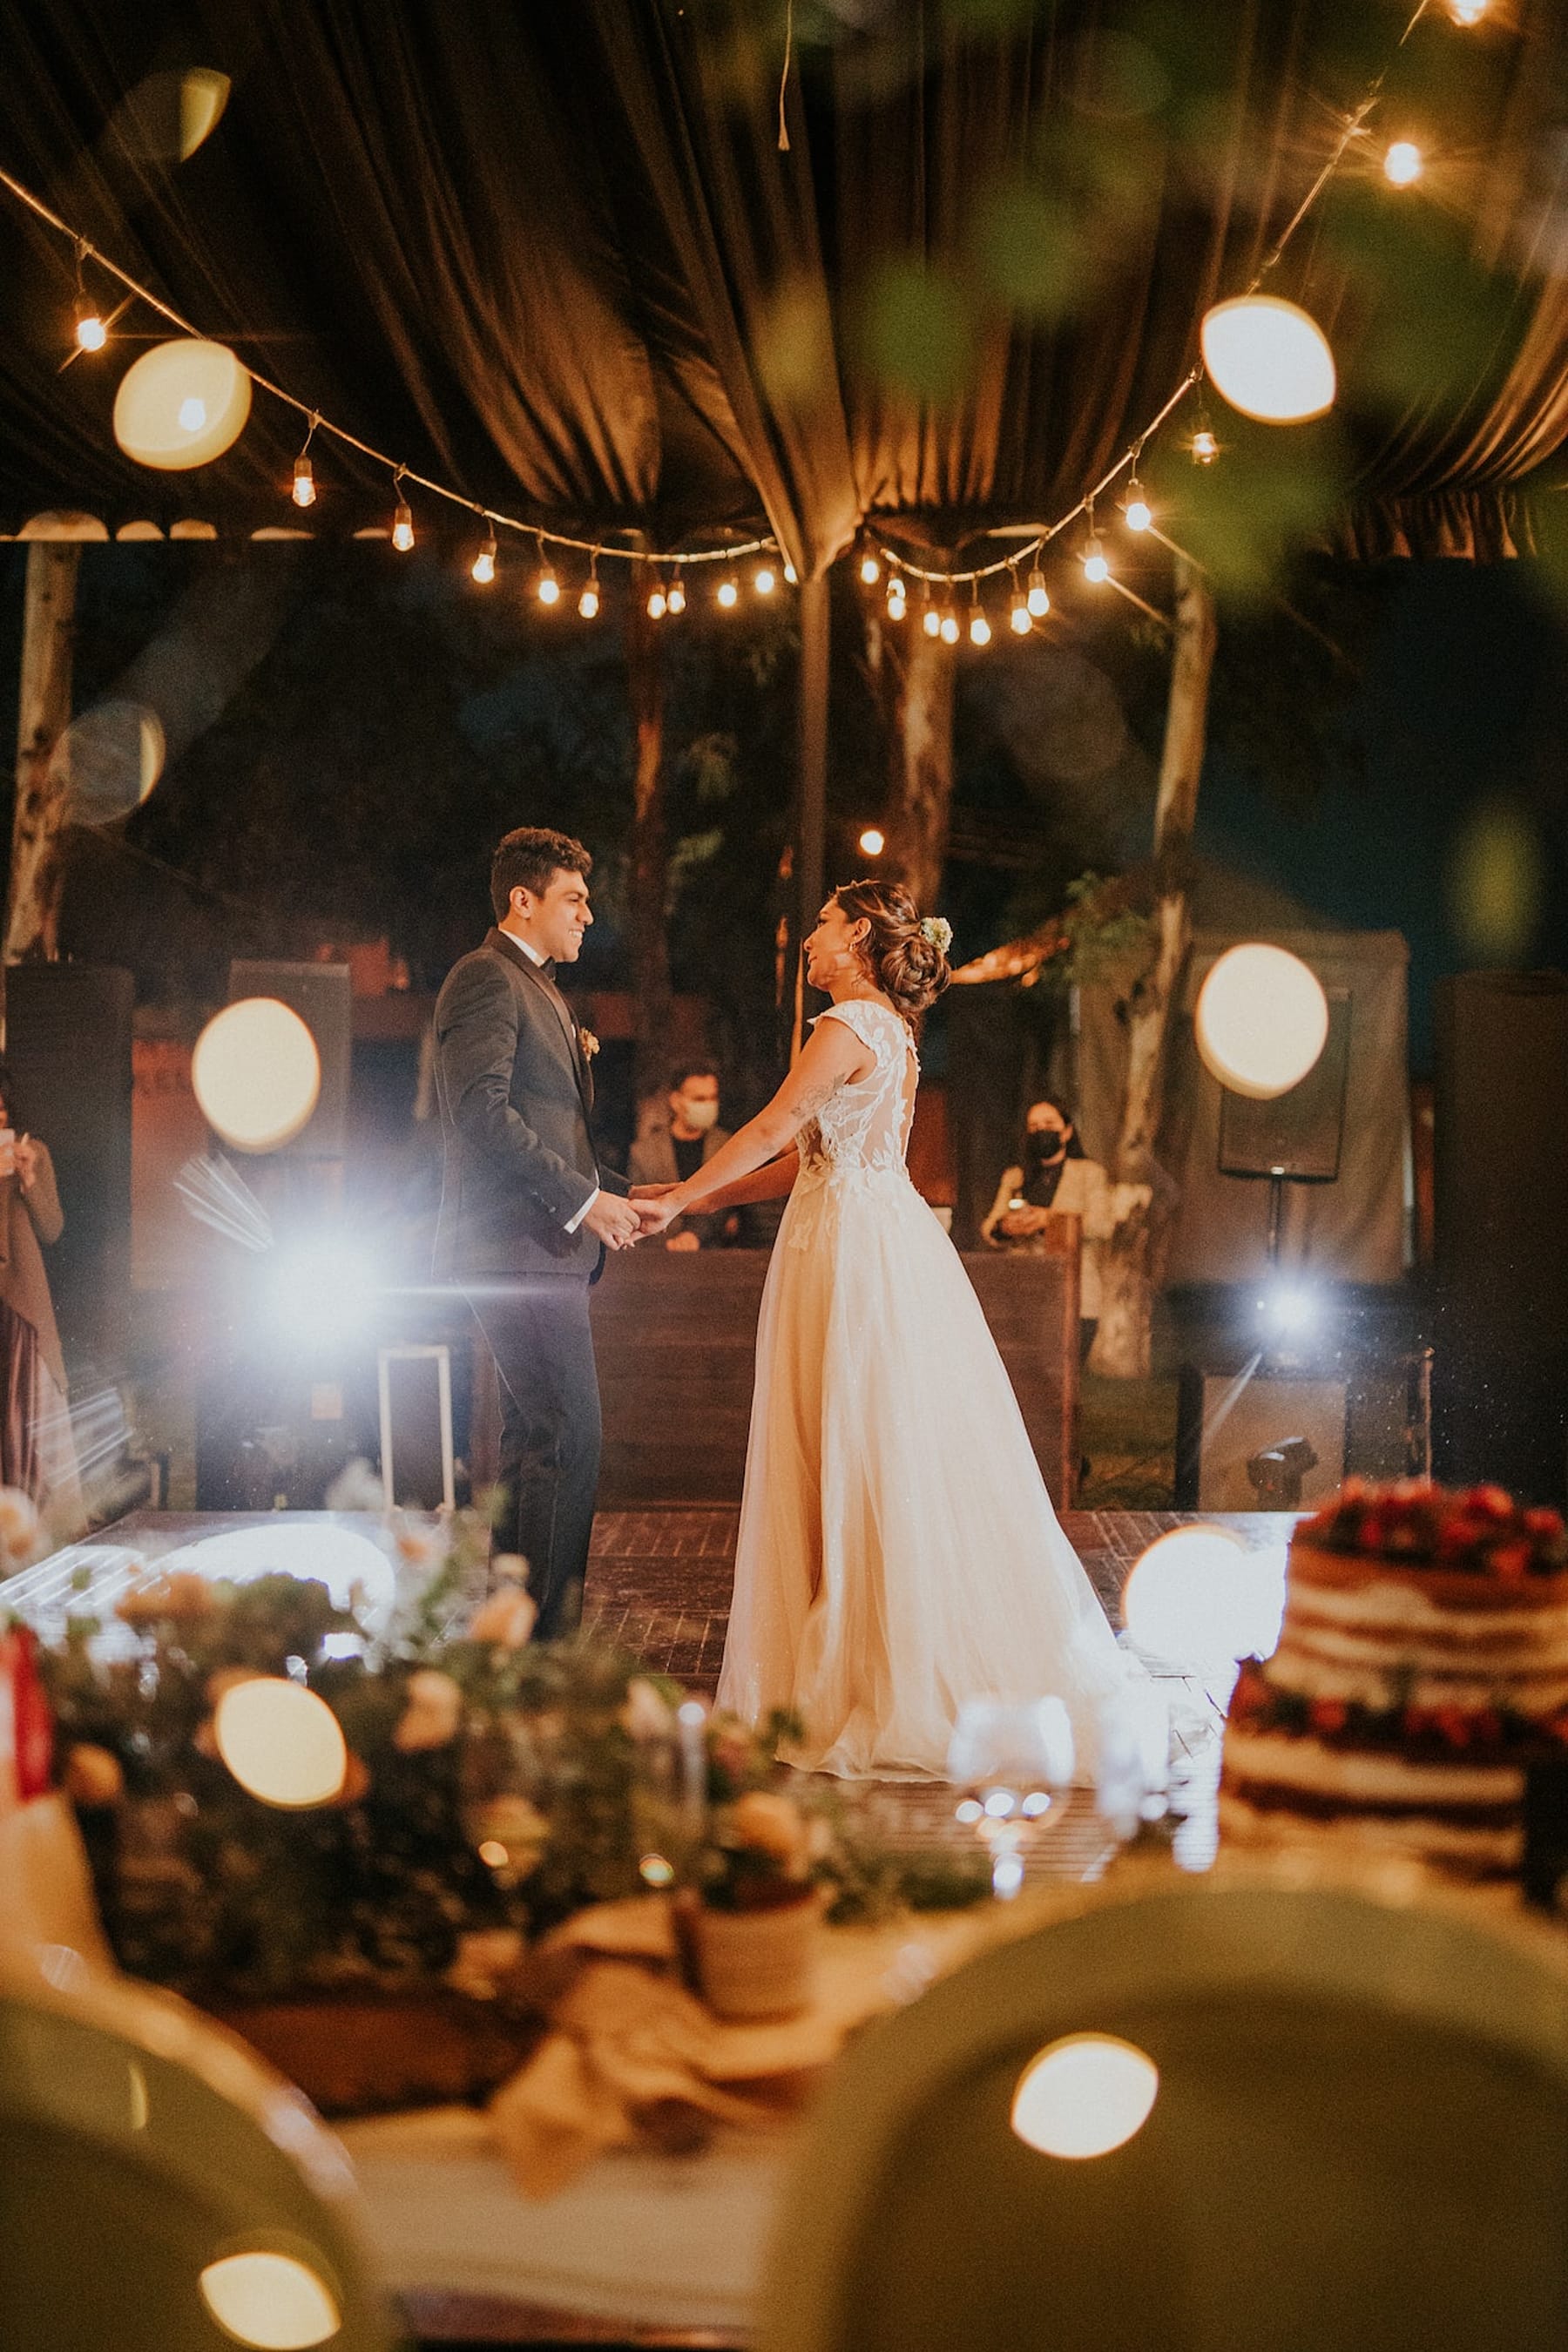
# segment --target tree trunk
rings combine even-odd
[[[17,766],[8,908],[4,960],[6,966],[34,956],[52,960],[57,954],[62,877],[60,841],[68,790],[68,776],[51,756],[70,719],[75,603],[80,549],[77,544],[40,541],[29,545],[18,708]]]
[[[900,630],[873,612],[868,622],[868,660],[883,710],[888,751],[889,786],[885,821],[889,845],[881,869],[904,882],[922,912],[933,909],[939,897],[946,856],[953,779],[952,742],[955,664],[952,649],[909,623]]]
[[[629,696],[635,729],[634,811],[629,851],[628,929],[634,1003],[634,1090],[637,1104],[665,1087],[671,1047],[672,993],[666,924],[668,881],[668,833],[663,760],[664,685],[657,624],[650,619],[640,597],[633,593],[626,607],[626,643]]]
[[[1199,567],[1177,558],[1173,658],[1156,806],[1154,845],[1158,879],[1153,962],[1132,993],[1126,1091],[1111,1174],[1114,1182],[1148,1186],[1152,1176],[1154,1146],[1161,1120],[1170,1020],[1190,948],[1191,924],[1186,868],[1204,753],[1209,687],[1216,639],[1215,613],[1207,578]],[[1101,1312],[1089,1368],[1120,1378],[1146,1378],[1150,1369],[1156,1202],[1122,1220],[1100,1246]]]

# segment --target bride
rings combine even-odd
[[[1055,1516],[1005,1369],[959,1257],[904,1165],[919,1072],[915,1040],[921,1013],[947,984],[946,925],[921,918],[903,887],[859,880],[834,892],[805,945],[808,980],[833,1000],[773,1100],[687,1181],[658,1192],[633,1190],[650,1233],[679,1215],[788,1194],[761,1307],[754,1393],[731,1612],[717,1700],[751,1723],[784,1707],[806,1727],[790,1762],[847,1778],[942,1778],[958,1709],[973,1696],[1061,1697],[1072,1719],[1080,1759],[1093,1755],[1097,1710],[1127,1674],[1104,1613]]]

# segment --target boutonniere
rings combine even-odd
[[[585,1061],[591,1061],[600,1052],[600,1040],[591,1030],[584,1026],[580,1026],[577,1033],[581,1051]]]

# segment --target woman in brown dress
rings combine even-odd
[[[0,1061],[0,1483],[28,1494],[63,1540],[79,1532],[84,1517],[68,1401],[66,1374],[41,1248],[57,1241],[64,1225],[50,1152],[41,1141],[14,1127],[10,1075]]]

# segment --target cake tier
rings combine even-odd
[[[1505,1825],[1451,1821],[1415,1813],[1394,1817],[1348,1812],[1303,1812],[1222,1787],[1218,1807],[1219,1833],[1226,1846],[1301,1847],[1324,1855],[1358,1862],[1366,1859],[1414,1860],[1476,1878],[1516,1876],[1521,1864],[1522,1836],[1517,1821]]]
[[[1500,1703],[1520,1716],[1545,1720],[1568,1705],[1568,1572],[1511,1580],[1475,1571],[1429,1566],[1402,1567],[1391,1559],[1335,1551],[1298,1538],[1292,1546],[1281,1640],[1267,1668],[1269,1683],[1302,1694],[1381,1708],[1398,1701],[1424,1708],[1478,1708]]]

